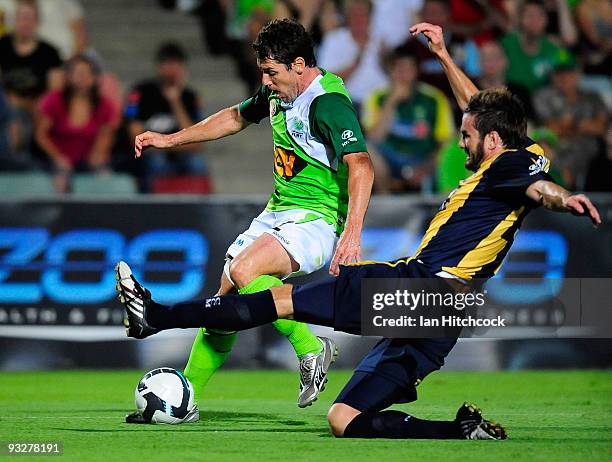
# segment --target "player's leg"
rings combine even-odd
[[[208,328],[203,328],[199,329],[193,344],[185,371],[185,375],[189,378],[194,387],[195,398],[199,400],[204,387],[214,373],[224,362],[229,355],[236,339],[236,333]],[[248,229],[237,237],[226,252],[226,259],[217,296],[224,295],[236,291],[230,275],[230,267],[233,259],[250,246],[265,230],[274,225],[274,216],[264,211],[252,221]],[[263,286],[260,290],[268,288],[270,286]],[[280,282],[274,278],[274,283]],[[260,282],[253,285],[260,286]]]
[[[284,279],[299,274],[309,274],[321,268],[331,258],[336,240],[335,228],[323,220],[320,215],[304,210],[289,210],[282,212],[274,212],[275,223],[245,250],[238,255],[232,264],[232,277],[242,295],[266,289],[281,281],[262,275],[273,274]],[[313,403],[324,387],[327,380],[327,371],[337,355],[337,348],[331,339],[315,336],[306,324],[285,319],[280,319],[272,323],[274,327],[289,340],[299,361],[300,381],[300,391],[298,395],[298,406],[305,407]]]
[[[430,372],[439,369],[444,358],[455,343],[455,339],[425,339],[417,341],[382,339],[364,359],[353,376],[341,392],[328,414],[328,421],[333,434],[338,437],[357,438],[434,439],[502,439],[506,437],[503,427],[484,419],[476,406],[465,403],[460,407],[453,420],[424,420],[398,410],[384,410],[394,404],[411,402],[417,399],[416,384]]]
[[[288,252],[278,239],[267,233],[263,233],[247,248],[235,257],[230,266],[230,275],[240,294],[249,294],[265,290],[283,283],[276,277],[283,277],[299,270],[299,264]],[[310,354],[317,354],[321,352],[322,346],[319,340],[308,328],[305,324],[287,320],[277,320],[273,324],[281,333],[285,335],[292,345],[298,358]],[[275,277],[259,277],[263,275]]]
[[[193,343],[188,361],[184,371],[185,376],[191,381],[194,389],[194,400],[198,402],[204,388],[213,374],[224,362],[229,355],[237,337],[238,333],[211,329],[199,328]],[[224,295],[230,293],[235,288],[223,271],[221,278],[220,286],[216,295]]]

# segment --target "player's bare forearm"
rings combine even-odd
[[[237,106],[233,106],[222,110],[199,122],[191,126],[168,136],[172,147],[188,144],[209,141],[219,139],[237,133],[246,127],[248,124],[242,117]]]
[[[550,210],[560,212],[569,212],[575,215],[582,216],[588,216],[596,226],[602,222],[599,213],[588,197],[582,194],[573,194],[555,183],[543,180],[539,180],[530,185],[527,189],[526,193],[528,197]]]
[[[361,229],[370,198],[373,181],[373,167],[368,153],[364,152],[349,154],[345,156],[345,161],[348,165],[349,171],[348,181],[349,203],[347,218],[347,224]]]
[[[456,64],[452,59],[446,48],[444,41],[443,31],[441,27],[427,23],[418,23],[410,28],[411,35],[417,35],[422,32],[427,39],[430,50],[436,56],[443,68],[459,106],[463,110],[473,95],[478,92],[478,88]]]
[[[438,59],[442,66],[448,79],[457,102],[461,110],[465,109],[471,97],[479,91],[473,82],[469,78],[454,62],[448,53],[442,56],[438,56]]]
[[[373,168],[367,152],[345,154],[344,161],[349,167],[348,188],[349,198],[347,218],[344,230],[338,242],[335,253],[330,266],[329,272],[334,275],[338,275],[339,269],[338,264],[352,263],[361,260],[360,246],[361,242],[361,232],[371,193],[373,181]]]
[[[154,132],[148,131],[139,134],[134,138],[135,157],[141,157],[143,149],[150,146],[161,149],[168,149],[186,145],[214,140],[236,133],[247,127],[249,123],[241,116],[238,105],[222,110],[200,122],[189,127],[172,134],[166,135]]]

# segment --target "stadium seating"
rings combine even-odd
[[[5,195],[41,194],[55,194],[51,176],[43,172],[0,172],[0,194]]]
[[[208,194],[212,192],[212,184],[211,179],[207,176],[162,176],[154,179],[153,184],[153,192],[166,194],[179,193]]]
[[[72,190],[73,194],[98,195],[133,194],[137,193],[137,188],[134,179],[130,176],[126,174],[112,173],[114,174],[77,174],[73,176],[72,183]]]

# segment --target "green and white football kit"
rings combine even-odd
[[[263,213],[254,220],[248,230],[241,234],[228,249],[228,255],[233,258],[264,232],[273,235],[300,266],[299,274],[309,274],[321,268],[331,259],[336,240],[342,231],[348,207],[348,168],[342,161],[344,154],[367,151],[365,141],[354,109],[341,79],[324,70],[292,104],[284,103],[266,87],[262,86],[257,94],[240,104],[240,113],[247,121],[257,123],[269,115],[273,132],[274,150],[274,174],[275,188]]]
[[[270,234],[281,244],[299,265],[299,269],[294,273],[281,276],[286,277],[311,273],[321,268],[331,260],[336,242],[343,229],[348,209],[348,167],[343,161],[343,155],[367,151],[365,140],[359,124],[357,115],[341,79],[333,74],[321,69],[322,74],[317,76],[304,91],[291,103],[285,103],[267,87],[262,85],[256,94],[239,104],[240,115],[248,122],[257,123],[269,116],[272,129],[274,146],[274,189],[264,211],[254,219],[249,228],[237,237],[227,251],[228,259],[234,258],[264,233]],[[305,324],[287,320],[278,320],[273,324],[292,344],[300,361],[301,389],[297,404],[301,407],[311,404],[324,384],[318,384],[316,390],[311,390],[307,384],[312,381],[303,375],[315,373],[311,363],[325,361],[325,372],[335,354],[335,347],[331,341],[314,336]],[[195,340],[185,374],[193,382],[196,399],[200,396],[202,389],[214,371],[223,363],[235,340],[235,334],[205,331],[201,328]],[[273,276],[263,275],[238,290],[242,294],[257,292],[282,283]]]

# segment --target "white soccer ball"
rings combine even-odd
[[[193,386],[189,381],[180,371],[167,367],[161,367],[146,373],[139,382],[135,390],[135,403],[138,410],[146,420],[155,423],[176,424],[197,421],[199,417],[197,407],[194,402]]]

